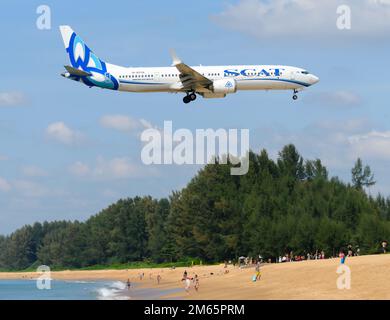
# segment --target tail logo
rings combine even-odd
[[[71,36],[67,50],[69,57],[71,63],[74,68],[82,70],[93,74],[94,76],[86,78],[82,78],[82,81],[86,84],[90,86],[96,86],[105,88],[110,89],[117,90],[119,86],[117,79],[107,72],[107,68],[106,63],[98,58],[89,48],[80,37],[73,32]]]

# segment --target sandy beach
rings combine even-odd
[[[339,263],[339,259],[316,260],[276,264],[266,264],[261,269],[262,276],[260,281],[252,282],[252,277],[254,273],[254,267],[241,269],[230,265],[225,269],[224,265],[204,266],[196,266],[188,268],[177,268],[173,270],[167,268],[116,270],[82,271],[64,271],[51,273],[52,279],[63,280],[118,280],[124,282],[129,278],[134,283],[141,287],[150,288],[170,289],[181,288],[179,293],[164,298],[203,299],[352,299],[390,299],[390,255],[373,255],[347,258],[346,265],[351,269],[351,290],[341,290],[337,288],[336,281],[339,276],[336,272]],[[189,276],[198,275],[200,280],[200,287],[198,292],[192,287],[187,294],[184,289],[184,285],[181,280],[184,270],[187,270]],[[0,279],[29,279],[37,277],[38,273],[0,273]],[[161,284],[157,284],[157,275],[161,275]],[[141,281],[139,275],[144,273],[144,277]]]

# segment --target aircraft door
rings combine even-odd
[[[291,80],[296,80],[296,71],[291,71],[290,76]]]

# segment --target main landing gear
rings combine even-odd
[[[296,89],[292,92],[294,92],[294,94],[292,98],[294,99],[292,100],[297,100],[298,98],[297,94],[298,92]]]
[[[197,97],[195,93],[193,92],[191,93],[187,93],[187,95],[183,98],[183,102],[186,104],[187,104],[192,101],[196,100]]]

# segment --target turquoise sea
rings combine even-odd
[[[41,290],[37,288],[36,281],[32,280],[0,280],[0,300],[115,300],[140,299],[153,300],[162,299],[167,295],[180,291],[181,289],[163,290],[144,288],[138,288],[136,286],[127,291],[125,283],[118,281],[61,281],[53,280],[51,283],[51,289],[47,289]]]

